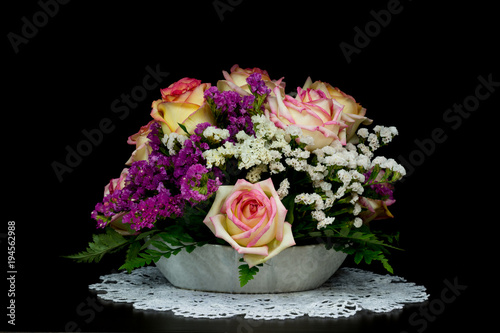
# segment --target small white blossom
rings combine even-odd
[[[370,168],[370,159],[365,155],[359,155],[358,157],[357,155],[356,162],[357,166],[359,166],[366,170]]]
[[[336,149],[334,147],[330,146],[325,146],[321,149],[324,153],[325,154],[330,155],[334,155],[336,151]]]
[[[354,214],[355,216],[359,214],[360,213],[362,208],[361,207],[357,202],[354,206],[353,212],[353,216]]]
[[[327,196],[331,195],[332,197],[327,198],[324,202],[325,209],[331,208],[333,206],[335,199],[334,197],[333,199],[333,192],[331,191],[327,191]]]
[[[360,228],[363,224],[363,222],[361,218],[357,217],[354,220],[354,225],[356,228]]]
[[[321,188],[324,192],[329,191],[331,190],[332,186],[332,184],[326,181],[322,181],[324,182],[321,182],[320,186]]]
[[[323,159],[322,163],[323,163],[329,166],[346,166],[348,165],[348,161],[339,155],[337,153],[336,155],[328,156]]]
[[[365,181],[365,176],[357,171],[355,170],[350,170],[349,172],[353,179],[360,182],[364,183]]]
[[[220,129],[213,126],[208,126],[203,132],[203,136],[208,139],[210,139],[216,142],[219,142],[223,140],[228,138],[230,135],[229,130],[225,129]]]
[[[373,166],[378,165],[382,168],[386,168],[386,164],[387,160],[384,156],[378,156],[374,159],[373,160],[371,164],[371,167],[375,167]]]
[[[267,165],[263,164],[254,167],[248,172],[246,177],[249,182],[254,183],[255,183],[261,180],[261,173],[267,171]]]
[[[301,136],[302,134],[302,130],[298,126],[292,125],[288,125],[285,130],[285,133],[290,135],[293,136]]]
[[[358,136],[363,138],[367,138],[369,133],[367,128],[362,128],[358,130],[357,133]]]
[[[269,165],[269,169],[271,174],[276,174],[282,172],[286,170],[285,166],[280,162],[271,162]]]
[[[297,171],[302,171],[306,170],[307,164],[308,163],[304,160],[300,160],[295,158],[288,158],[284,160],[288,165],[292,167]]]
[[[347,143],[345,147],[345,149],[346,149],[351,152],[356,152],[356,147],[355,145],[351,143]]]
[[[372,151],[374,151],[380,147],[378,138],[376,134],[370,133],[367,140]]]
[[[313,218],[318,221],[321,221],[325,219],[326,217],[325,213],[321,210],[314,210],[316,211],[312,211],[311,214],[312,218]]]
[[[308,145],[314,145],[314,138],[311,136],[301,136],[300,138],[300,142],[305,144]]]
[[[166,146],[169,151],[170,156],[171,155],[175,155],[177,153],[174,149],[176,143],[178,142],[183,148],[184,144],[184,143],[187,139],[187,137],[183,135],[178,134],[174,132],[169,134],[165,134],[163,138],[161,139],[162,143]]]
[[[288,195],[290,186],[290,184],[287,178],[285,178],[280,184],[279,188],[277,191],[278,195],[280,199],[281,200]]]
[[[328,217],[324,219],[317,224],[317,228],[318,230],[327,226],[333,223],[335,219],[335,217]]]
[[[347,188],[346,186],[342,186],[338,188],[336,193],[334,197],[337,199],[341,199],[345,194],[346,188]]]
[[[338,171],[337,176],[339,179],[341,181],[346,185],[350,183],[352,179],[352,178],[351,174],[347,171],[343,169],[342,169]]]
[[[354,192],[361,195],[364,191],[364,189],[360,182],[354,182],[347,188],[350,189]]]
[[[358,144],[358,149],[360,149],[363,155],[364,155],[369,158],[373,157],[373,154],[369,147],[363,144]]]

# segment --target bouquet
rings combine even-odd
[[[394,203],[393,183],[405,176],[405,169],[393,159],[373,155],[377,149],[389,143],[399,133],[395,127],[374,126],[371,130],[364,126],[371,125],[372,120],[366,117],[366,110],[351,96],[325,82],[308,80],[292,94],[286,94],[284,79],[271,80],[267,71],[258,68],[244,69],[235,64],[215,86],[190,78],[182,78],[161,91],[161,98],[152,103],[152,120],[127,140],[135,148],[118,178],[111,180],[104,190],[104,197],[91,214],[101,232],[94,235],[86,250],[68,257],[81,262],[97,262],[106,254],[124,250],[124,264],[119,268],[129,271],[185,251],[189,252],[208,243],[230,245],[243,256],[239,268],[241,286],[252,279],[261,265],[290,246],[323,243],[327,248],[353,255],[355,263],[378,261],[392,274],[386,255],[398,240],[398,234],[389,234],[377,229],[373,221],[393,217],[388,208]]]

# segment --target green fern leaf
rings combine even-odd
[[[99,262],[105,254],[115,252],[121,249],[129,241],[112,229],[107,229],[107,232],[104,234],[93,235],[93,242],[89,243],[86,250],[69,256],[63,256],[66,258],[72,259],[78,262],[83,262],[88,263],[95,262]]]

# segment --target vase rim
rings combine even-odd
[[[290,247],[284,250],[286,250],[296,248],[303,248],[312,247],[323,246],[326,244],[319,243],[317,244],[299,245],[295,245]],[[201,247],[205,246],[209,246],[225,248],[229,248],[233,249],[233,247],[229,245],[215,244],[206,244]]]

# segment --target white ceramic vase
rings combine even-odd
[[[238,266],[242,263],[238,262],[242,256],[230,246],[214,245],[209,244],[197,248],[189,254],[184,249],[178,254],[169,258],[162,258],[155,264],[173,286],[180,288],[205,291],[232,293],[277,293],[302,291],[314,289],[322,285],[341,265],[346,257],[345,253],[332,250],[327,250],[323,244],[290,247],[266,262],[263,267],[259,267],[259,272],[244,287],[240,287]]]

